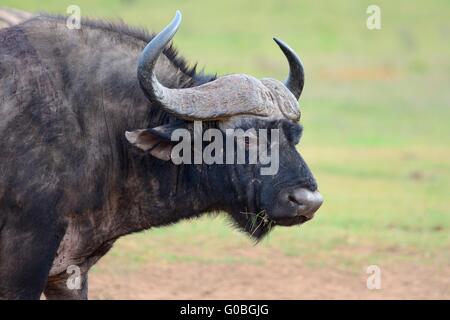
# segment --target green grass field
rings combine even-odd
[[[25,1],[3,0],[2,5],[28,10],[64,13],[68,4],[79,4],[83,15],[95,17],[120,18],[133,25],[142,26],[158,31],[171,19],[177,8],[183,12],[183,22],[174,42],[186,58],[213,73],[245,73],[282,79],[287,74],[287,63],[270,37],[277,36],[289,43],[302,57],[306,70],[306,86],[301,100],[302,120],[305,130],[299,149],[316,176],[325,202],[314,220],[300,227],[278,228],[258,246],[268,250],[277,250],[288,256],[301,256],[308,265],[321,266],[333,263],[338,268],[355,271],[368,264],[397,263],[430,264],[449,267],[450,260],[450,2],[446,0],[390,1],[378,0],[382,15],[382,30],[371,31],[366,28],[366,8],[374,1],[267,1],[263,0],[187,1],[102,0],[96,1],[65,0]],[[146,262],[263,263],[259,256],[235,257],[230,248],[254,246],[246,236],[232,229],[223,217],[199,219],[126,237],[118,242],[110,255],[117,261],[137,265]]]

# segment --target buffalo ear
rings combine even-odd
[[[169,124],[163,125],[153,128],[145,129],[141,129],[133,131],[126,131],[125,134],[126,139],[133,145],[149,153],[153,156],[161,160],[167,161],[171,159],[171,152],[175,142],[171,142],[171,135],[173,131],[177,129],[182,127],[180,123],[173,124]]]

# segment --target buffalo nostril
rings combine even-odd
[[[302,201],[301,203],[299,199],[295,198],[295,196],[291,195],[289,195],[288,198],[288,200],[298,205],[303,205]]]
[[[323,197],[318,191],[314,191],[314,192],[304,188],[294,190],[291,194],[288,195],[288,200],[293,203],[297,206],[297,215],[307,217],[305,218],[311,219],[315,213],[323,203]]]
[[[306,210],[308,206],[303,200],[292,195],[289,195],[287,199],[297,207],[297,211],[304,211]]]

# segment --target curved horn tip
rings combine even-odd
[[[177,10],[174,17],[170,23],[158,34],[157,34],[155,38],[159,36],[159,37],[164,38],[164,42],[169,42],[175,34],[180,26],[182,19],[181,11]]]
[[[280,48],[281,49],[283,50],[281,51],[285,51],[285,49],[287,49],[291,51],[295,51],[293,49],[288,46],[290,45],[288,45],[282,40],[276,37],[271,38],[275,41],[275,42]]]
[[[283,49],[287,49],[293,52],[295,52],[287,43],[280,39],[276,37],[271,38],[274,40],[279,47]]]
[[[285,81],[285,85],[294,95],[298,100],[302,92],[304,84],[304,69],[301,60],[292,48],[288,46],[285,42],[273,36],[273,39],[282,51],[287,59],[289,64],[290,69],[288,78]]]
[[[175,16],[173,20],[174,23],[176,21],[178,25],[180,23],[182,19],[182,15],[180,11],[178,10],[176,10]]]
[[[167,27],[162,31],[161,32],[161,33],[167,30],[168,28],[170,31],[172,37],[175,34],[179,27],[181,23],[182,19],[182,15],[180,11],[178,10],[177,10],[174,17]]]
[[[281,45],[279,44],[283,42],[283,41],[274,36],[275,37],[272,37],[273,40],[279,45]]]
[[[181,12],[177,10],[173,19],[162,31],[155,35],[153,39],[149,42],[142,52],[139,59],[138,66],[138,77],[142,78],[146,78],[150,79],[150,75],[158,57],[161,53],[166,45],[169,43],[177,31],[181,23],[182,17]]]

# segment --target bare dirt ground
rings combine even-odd
[[[147,264],[131,270],[123,269],[119,272],[108,263],[100,263],[97,269],[90,276],[90,299],[450,299],[450,266],[419,266],[412,264],[381,266],[382,274],[382,287],[378,290],[368,290],[366,284],[367,276],[365,268],[361,268],[361,272],[347,272],[324,266],[319,268],[308,266],[299,258],[280,255],[261,265],[249,264],[212,264],[184,262],[180,263],[167,263]]]

